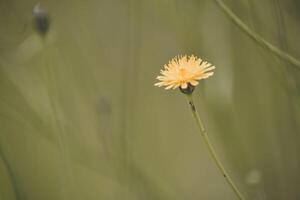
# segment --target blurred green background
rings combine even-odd
[[[256,200],[300,200],[300,97],[300,73],[295,67],[262,48],[231,22],[213,0],[40,0],[41,5],[49,12],[50,26],[48,33],[43,37],[34,30],[32,10],[38,2],[33,0],[0,0],[0,9],[0,200],[176,200],[230,200],[236,198],[210,158],[199,134],[183,95],[177,90],[167,91],[154,87],[155,78],[162,66],[177,54],[194,54],[207,60],[217,66],[214,77],[201,82],[195,92],[196,105],[206,125],[210,137],[226,168],[247,199]],[[300,3],[296,0],[223,0],[227,5],[255,32],[277,47],[300,59]]]

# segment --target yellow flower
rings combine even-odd
[[[175,89],[179,87],[182,89],[186,89],[189,84],[193,86],[198,85],[198,80],[205,79],[213,75],[214,72],[210,71],[216,68],[215,66],[193,55],[189,56],[178,56],[174,58],[166,65],[164,65],[164,69],[160,71],[161,75],[156,77],[160,81],[154,85],[159,87],[164,86],[168,89],[172,88]]]

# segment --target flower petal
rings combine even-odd
[[[184,89],[186,89],[188,85],[186,82],[185,82],[181,84],[181,88]]]

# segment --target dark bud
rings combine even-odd
[[[195,88],[195,86],[194,86],[189,83],[187,88],[183,89],[184,88],[179,87],[180,91],[185,94],[192,94]]]
[[[41,5],[40,3],[39,3],[35,5],[33,9],[33,19],[34,27],[38,33],[39,33],[44,36],[48,31],[49,30],[50,20],[48,13]]]

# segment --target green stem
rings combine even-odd
[[[187,93],[186,97],[191,109],[193,115],[197,123],[198,129],[199,127],[200,133],[201,135],[204,140],[204,142],[207,147],[212,158],[220,171],[227,182],[234,192],[238,198],[238,199],[243,200],[244,198],[241,193],[236,186],[226,171],[223,165],[217,155],[211,143],[207,133],[201,120],[198,113],[193,101],[192,95],[188,95]]]
[[[288,62],[297,69],[300,70],[300,61],[282,50],[273,45],[264,39],[263,37],[256,33],[252,30],[241,20],[240,20],[238,16],[232,12],[230,8],[221,0],[214,0],[217,4],[224,12],[230,19],[233,22],[249,37],[258,44],[262,47],[267,49],[277,56],[284,60]]]

